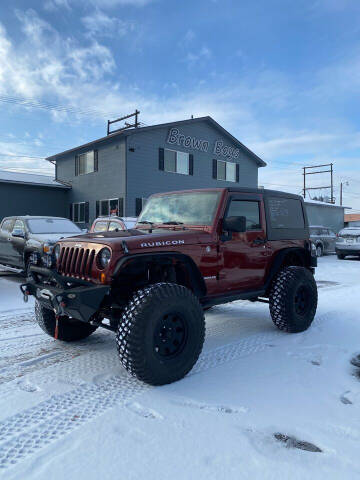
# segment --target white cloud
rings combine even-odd
[[[59,8],[64,8],[68,10],[71,10],[70,3],[69,5],[69,0],[46,0],[44,4],[44,9],[48,11],[53,11]]]
[[[113,8],[119,6],[124,6],[143,7],[159,0],[46,0],[44,4],[44,9],[48,11],[54,11],[58,9],[64,9],[71,10],[71,5],[75,5],[82,4],[88,6],[89,4],[99,8]]]
[[[210,59],[212,55],[211,51],[208,47],[204,46],[198,51],[194,51],[188,52],[188,53],[185,58],[185,62],[187,63],[189,67],[193,67],[193,66],[202,62],[202,63],[209,60]]]
[[[126,35],[135,30],[135,25],[132,23],[124,21],[116,17],[111,17],[99,10],[97,10],[90,14],[86,16],[81,19],[85,27],[88,31],[89,36],[103,37],[107,36],[108,37],[117,36],[121,37]]]

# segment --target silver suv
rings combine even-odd
[[[318,257],[319,257],[325,254],[335,253],[336,234],[330,229],[326,227],[322,226],[310,226],[310,238],[315,246],[316,248],[316,253]]]
[[[338,234],[336,245],[336,253],[339,259],[344,259],[347,255],[356,256],[360,256],[360,227],[349,227],[341,230]]]

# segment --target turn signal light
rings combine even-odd
[[[101,283],[105,283],[106,279],[106,277],[105,273],[101,273],[100,275],[100,279]]]

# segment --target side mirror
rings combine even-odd
[[[21,238],[25,238],[25,232],[21,229],[14,229],[12,233],[13,238],[14,237]]]
[[[223,226],[223,230],[231,232],[234,232],[241,233],[246,231],[246,217],[244,216],[232,216],[225,219],[224,218]]]

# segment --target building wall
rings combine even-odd
[[[68,193],[66,210],[69,217],[70,204],[77,202],[89,202],[89,211],[90,225],[96,215],[96,201],[100,200],[123,197],[125,202],[126,187],[125,162],[125,140],[114,137],[90,149],[98,149],[98,171],[84,175],[75,176],[75,155],[85,152],[90,148],[81,149],[60,158],[57,162],[57,179],[64,181],[70,184],[72,188]],[[83,227],[86,225],[79,225]]]
[[[0,220],[6,216],[23,215],[41,215],[67,217],[67,203],[66,199],[67,191],[60,188],[46,187],[39,185],[32,185],[9,183],[0,183]]]
[[[321,225],[332,229],[336,233],[344,227],[344,207],[327,205],[326,204],[322,205],[307,203],[305,202],[307,214],[308,215],[309,225]]]
[[[135,215],[136,198],[146,198],[155,193],[183,189],[237,186],[246,187],[258,187],[258,165],[248,154],[240,150],[239,156],[235,159],[213,154],[215,141],[220,140],[226,145],[238,148],[235,144],[206,122],[193,124],[189,124],[177,127],[182,134],[208,141],[210,146],[206,152],[167,143],[170,128],[160,128],[149,131],[135,132],[127,137],[127,194],[126,215],[131,216]],[[194,160],[194,170],[193,175],[185,175],[159,170],[159,148],[166,148],[193,154]],[[232,161],[239,164],[239,183],[217,180],[212,178],[212,163],[213,159]],[[133,153],[130,149],[134,149]]]
[[[222,140],[225,145],[238,148],[228,137],[224,136],[216,129],[204,121],[192,124],[183,125],[178,127],[182,134],[209,141],[209,147],[207,152],[171,145],[167,141],[170,129],[161,127],[147,131],[135,130],[131,132],[125,132],[123,137],[111,137],[88,148],[79,149],[69,154],[57,158],[57,179],[70,183],[72,188],[67,197],[67,211],[69,216],[69,207],[72,202],[89,202],[89,213],[90,225],[96,215],[96,201],[104,199],[119,198],[124,197],[125,216],[136,216],[136,198],[146,198],[155,193],[174,190],[198,188],[236,186],[257,187],[258,181],[258,166],[255,160],[241,150],[237,159],[232,159],[213,154],[214,145],[216,140]],[[168,148],[193,154],[194,160],[194,175],[183,175],[159,170],[159,148]],[[239,183],[220,181],[212,178],[212,159],[233,161],[239,164]],[[85,175],[75,176],[75,155],[82,153],[90,149],[96,149],[98,153],[98,171]]]

